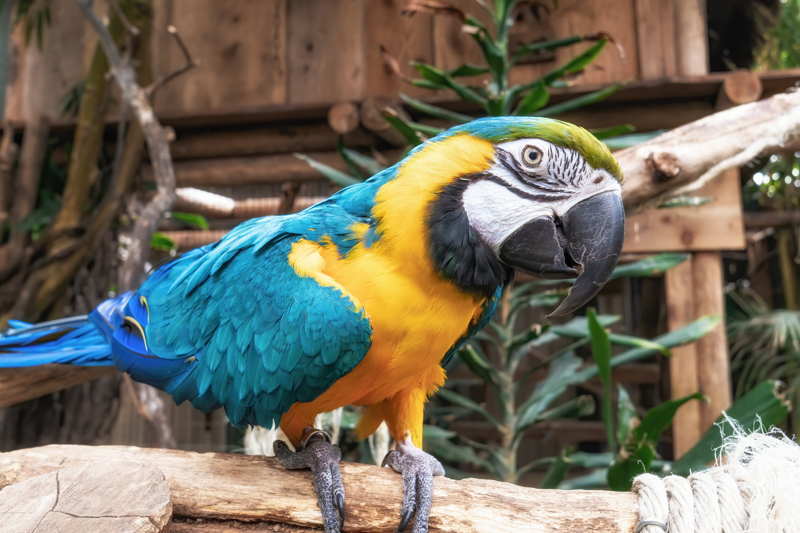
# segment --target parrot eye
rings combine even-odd
[[[532,145],[528,145],[523,148],[521,155],[521,161],[525,166],[530,168],[534,168],[538,167],[541,163],[543,156],[542,151],[538,148]]]

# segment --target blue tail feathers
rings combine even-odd
[[[86,315],[36,324],[30,324],[19,321],[9,321],[10,329],[0,335],[0,368],[25,367],[54,363],[88,366],[102,366],[113,365],[111,357],[111,346],[102,332],[95,327]]]

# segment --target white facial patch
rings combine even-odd
[[[519,196],[503,185],[486,179],[482,179],[470,184],[464,192],[461,199],[471,227],[477,231],[488,245],[497,251],[502,243],[518,228],[535,217],[553,213],[552,209],[548,206],[535,203],[528,199]]]
[[[530,171],[531,175],[522,178],[500,161],[496,161],[488,171],[493,177],[479,179],[471,183],[463,193],[462,202],[470,224],[496,252],[509,236],[526,223],[540,216],[562,216],[577,203],[601,193],[612,191],[621,194],[621,184],[605,169],[594,169],[573,151],[562,147],[554,147],[551,143],[538,139],[521,139],[497,145],[508,153],[526,171]],[[529,146],[533,146],[540,150],[542,155],[541,163],[536,167],[526,168],[519,162],[523,152]],[[556,165],[576,164],[571,173],[564,171],[561,182],[558,175],[562,169]],[[536,187],[536,175],[541,175],[542,187]]]

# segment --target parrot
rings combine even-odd
[[[428,531],[434,476],[445,474],[441,462],[423,450],[423,417],[426,400],[445,383],[445,366],[462,344],[489,322],[515,272],[572,280],[569,292],[550,316],[570,315],[591,300],[611,276],[623,246],[624,216],[621,167],[606,146],[583,127],[546,117],[484,117],[446,130],[410,150],[399,162],[297,213],[256,218],[241,223],[216,242],[192,250],[153,270],[139,287],[101,302],[89,315],[31,324],[15,320],[0,338],[0,367],[19,367],[53,363],[115,366],[135,379],[168,392],[177,404],[186,401],[206,412],[223,407],[231,424],[281,428],[290,444],[277,440],[273,450],[283,468],[310,470],[325,532],[341,532],[345,517],[345,495],[340,468],[341,452],[326,433],[313,427],[315,415],[348,405],[361,406],[358,437],[367,437],[385,421],[394,443],[383,463],[402,476],[403,492],[399,530]]]

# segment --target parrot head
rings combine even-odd
[[[477,120],[448,130],[415,149],[400,167],[400,173],[433,176],[441,180],[426,208],[428,251],[439,273],[464,289],[488,294],[508,280],[513,270],[521,270],[540,277],[576,278],[569,294],[550,316],[570,314],[591,299],[609,279],[619,257],[624,237],[624,211],[621,195],[621,169],[608,148],[585,129],[562,121],[535,117],[493,117]]]

